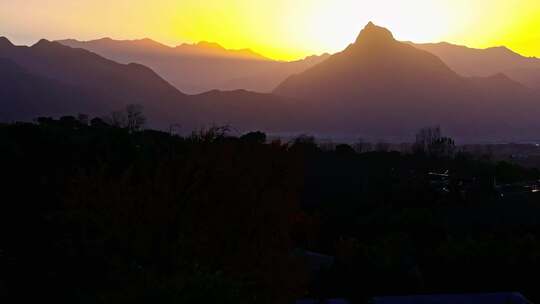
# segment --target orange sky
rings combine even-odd
[[[370,1],[358,0],[184,0],[180,1],[164,0],[143,1],[139,0],[46,0],[0,0],[0,35],[5,35],[16,43],[25,44],[33,43],[40,38],[56,39],[73,38],[88,40],[107,36],[119,39],[130,39],[148,37],[173,46],[182,42],[210,41],[217,42],[228,48],[249,48],[272,58],[290,60],[313,54],[338,51],[354,40],[360,29],[370,20],[392,30],[398,39],[425,42],[447,41],[474,47],[483,47],[505,45],[518,52],[530,56],[540,56],[540,0],[387,0]]]

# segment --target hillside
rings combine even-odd
[[[136,62],[150,67],[181,91],[192,94],[197,94],[216,89],[223,90],[232,90],[241,89],[259,92],[270,92],[282,81],[292,74],[298,73],[325,59],[327,55],[309,57],[303,60],[291,62],[284,62],[271,60],[248,49],[240,50],[228,50],[216,43],[202,42],[195,44],[184,44],[174,47],[169,47],[149,39],[122,41],[107,38],[84,42],[71,39],[58,42],[71,47],[85,49],[96,53],[102,56],[121,63],[126,63]]]
[[[286,97],[306,100],[306,107],[316,106],[328,116],[321,129],[332,129],[338,132],[363,136],[374,136],[382,138],[402,137],[413,134],[415,130],[427,125],[439,125],[451,135],[463,140],[482,138],[486,140],[535,136],[532,131],[538,123],[535,117],[538,112],[534,96],[530,90],[505,77],[466,78],[461,76],[448,67],[442,60],[430,53],[401,42],[396,41],[390,31],[370,23],[361,32],[356,41],[340,53],[333,55],[325,61],[297,75],[292,76],[281,84],[273,93]]]
[[[418,44],[409,43],[417,48],[428,51],[434,54],[440,58],[450,67],[458,73],[465,76],[484,77],[502,73],[519,82],[531,88],[540,89],[540,59],[532,57],[525,57],[505,47],[496,47],[484,49],[477,49],[446,43]]]
[[[169,84],[150,69],[138,64],[120,64],[104,58],[89,51],[67,47],[55,42],[43,40],[31,47],[19,47],[13,45],[5,38],[0,45],[0,93],[3,111],[0,117],[0,121],[30,120],[39,116],[75,115],[79,112],[93,116],[102,116],[123,109],[130,104],[142,105],[150,127],[166,129],[173,124],[181,124],[183,132],[187,132],[212,125],[227,125],[239,130],[262,129],[275,132],[301,132],[309,130],[309,125],[302,117],[307,115],[297,110],[295,102],[268,94],[255,93],[242,90],[226,92],[215,90],[196,95],[186,95]]]

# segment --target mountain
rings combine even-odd
[[[58,42],[74,48],[85,49],[120,63],[128,63],[135,62],[150,67],[181,91],[192,94],[197,94],[215,89],[224,90],[232,90],[241,89],[259,92],[270,92],[282,81],[291,75],[300,72],[325,59],[328,55],[309,57],[304,60],[289,62],[274,61],[260,55],[248,49],[240,50],[228,50],[215,43],[203,42],[195,44],[183,44],[176,47],[169,47],[149,39],[120,41],[105,38],[97,40],[83,42],[75,40],[63,40]]]
[[[532,88],[540,89],[540,59],[532,57],[525,57],[505,47],[496,47],[484,49],[477,49],[445,43],[416,44],[409,42],[408,43],[420,49],[425,50],[439,57],[451,68],[458,73],[465,76],[484,77],[499,73],[505,74],[512,79]]]
[[[250,60],[263,61],[271,61],[270,59],[259,54],[249,49],[232,50],[226,49],[219,44],[204,41],[194,44],[181,44],[175,48],[175,52],[180,55],[186,56],[197,57],[210,57],[236,59]]]
[[[173,48],[147,38],[136,40],[114,40],[110,38],[103,38],[98,40],[86,41],[80,41],[73,39],[59,40],[58,43],[75,48],[81,48],[106,53],[119,55],[133,53],[162,54],[178,55],[192,57],[211,57],[235,59],[254,60],[268,61],[271,60],[249,49],[231,50],[226,49],[218,44],[204,41],[194,44],[182,44]]]
[[[50,116],[58,116],[67,113],[97,112],[101,109],[95,104],[90,102],[85,97],[84,91],[78,88],[64,84],[54,80],[30,74],[11,60],[0,58],[0,109],[0,122],[4,121],[19,120],[30,120],[39,115]],[[63,102],[69,100],[74,102]]]
[[[73,48],[54,42],[43,40],[30,47],[15,46],[6,39],[0,39],[0,121],[27,120],[37,116],[76,114],[103,115],[122,108],[129,104],[141,104],[152,128],[168,129],[171,124],[181,124],[183,133],[211,124],[229,125],[237,132],[260,130],[275,134],[292,135],[302,133],[352,139],[360,137],[371,140],[402,141],[411,140],[418,129],[427,126],[440,125],[447,134],[463,141],[533,140],[540,125],[537,95],[530,89],[502,74],[485,77],[463,77],[452,70],[440,59],[431,53],[395,40],[389,31],[370,23],[361,32],[356,41],[341,52],[286,80],[271,94],[255,93],[244,90],[224,91],[215,90],[195,95],[187,95],[175,88],[149,68],[139,64],[125,64],[117,63],[86,50]],[[144,41],[157,49],[162,48],[150,41]]]
[[[143,104],[150,115],[158,117],[164,115],[162,107],[170,107],[186,99],[187,97],[148,68],[138,64],[123,65],[104,58],[85,50],[71,48],[52,41],[42,40],[30,47],[9,44],[4,41],[0,46],[0,57],[10,62],[20,68],[16,74],[22,77],[16,77],[4,79],[3,86],[13,86],[20,78],[31,77],[33,81],[41,83],[45,81],[51,82],[58,100],[63,102],[67,109],[73,108],[69,104],[77,104],[78,111],[94,115],[107,113],[112,110],[124,108],[128,104]],[[18,92],[12,92],[12,95],[29,96],[22,101],[30,102],[29,98],[41,99],[50,97],[49,91],[34,91],[31,86],[26,89],[21,88]],[[41,115],[51,113],[51,109],[46,103],[33,108],[35,113]],[[70,87],[62,92],[61,87]]]
[[[86,50],[69,48],[58,43],[48,41],[43,39],[31,47],[9,45],[5,44],[0,45],[0,58],[9,59],[30,73],[64,82],[72,85],[91,88],[105,95],[110,99],[114,95],[121,95],[123,99],[129,97],[135,99],[153,96],[152,98],[168,96],[184,95],[148,68],[139,64],[130,64],[126,65],[117,63],[99,56]]]
[[[229,125],[240,132],[260,129],[272,132],[288,132],[303,131],[307,124],[304,119],[305,115],[296,110],[295,101],[267,94],[255,93],[242,90],[223,92],[216,90],[197,95],[186,95],[169,84],[150,69],[138,64],[120,64],[104,58],[89,51],[67,47],[58,43],[42,40],[31,47],[15,46],[6,39],[0,38],[0,121],[30,120],[39,116],[75,115],[81,113],[93,116],[102,116],[114,111],[123,109],[127,104],[141,104],[152,128],[166,129],[172,124],[181,124],[183,131],[188,132],[210,124]]]
[[[313,132],[313,126],[317,124],[319,113],[306,109],[301,101],[289,98],[280,97],[270,94],[249,92],[244,90],[226,91],[213,90],[208,92],[196,95],[190,96],[190,101],[197,114],[196,119],[192,124],[196,126],[212,124],[230,126],[234,132],[243,133],[241,132],[259,130],[273,134],[284,135],[294,135]]]
[[[360,136],[373,136],[381,138],[406,138],[423,126],[440,125],[448,134],[463,140],[475,139],[496,140],[520,137],[537,136],[534,131],[538,126],[538,103],[531,91],[503,75],[481,78],[468,78],[460,76],[435,55],[407,44],[396,41],[390,31],[370,23],[361,31],[356,41],[344,50],[302,73],[290,77],[276,88],[274,93],[281,96],[306,100],[306,106],[327,114],[327,119],[321,122],[319,129]]]

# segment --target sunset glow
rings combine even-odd
[[[330,1],[318,0],[260,0],[185,0],[181,1],[165,0],[148,1],[134,0],[107,1],[103,0],[83,1],[59,0],[2,0],[0,4],[0,26],[2,34],[19,44],[30,44],[41,38],[54,39],[74,38],[87,40],[107,36],[118,39],[131,39],[148,37],[170,45],[175,45],[184,42],[210,41],[219,43],[228,48],[250,48],[271,58],[291,60],[314,54],[339,51],[352,42],[362,27],[370,20],[392,30],[397,39],[419,42],[432,42],[445,41],[475,47],[484,47],[504,45],[527,56],[540,56],[540,0],[417,0],[401,1],[387,0],[375,1],[341,0]]]

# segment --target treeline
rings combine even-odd
[[[0,182],[2,186],[0,214],[0,270],[1,294],[17,297],[34,297],[41,301],[52,298],[65,303],[89,302],[94,303],[253,303],[286,302],[300,294],[306,280],[301,264],[291,253],[295,246],[288,233],[299,210],[297,190],[301,181],[300,164],[282,145],[260,145],[257,136],[242,139],[228,138],[221,129],[216,128],[185,138],[149,130],[133,132],[94,120],[92,124],[69,116],[57,120],[42,118],[35,124],[24,123],[0,126]]]
[[[0,211],[0,295],[26,300],[54,299],[58,302],[123,303],[287,303],[303,297],[345,297],[361,302],[374,295],[446,292],[517,290],[534,299],[538,299],[535,283],[525,278],[540,271],[540,246],[537,196],[529,195],[510,204],[495,190],[494,181],[514,182],[540,179],[539,171],[502,163],[493,163],[450,151],[453,143],[429,133],[414,153],[380,152],[358,153],[352,146],[342,145],[324,152],[311,137],[302,136],[290,142],[268,141],[264,133],[255,132],[239,137],[229,136],[226,128],[211,128],[182,137],[168,133],[143,129],[144,120],[136,108],[128,115],[118,115],[113,119],[90,119],[86,116],[37,119],[35,123],[0,124],[0,184],[2,189]],[[332,257],[333,264],[314,270],[306,251]],[[433,172],[448,176],[443,184],[429,176]]]

